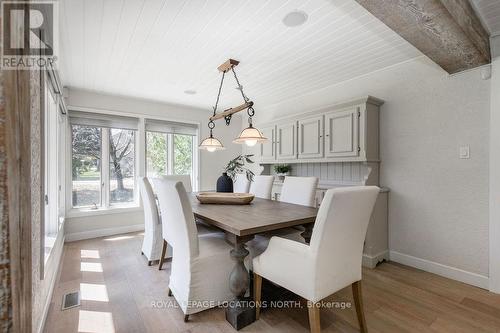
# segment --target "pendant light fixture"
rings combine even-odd
[[[253,127],[252,122],[252,118],[255,113],[253,106],[254,103],[244,94],[243,87],[240,83],[234,69],[239,63],[237,60],[230,59],[218,67],[218,70],[222,72],[222,76],[216,101],[215,105],[213,108],[213,114],[209,119],[208,127],[210,128],[210,136],[202,141],[199,146],[200,149],[204,149],[210,152],[225,149],[220,141],[214,137],[212,131],[215,127],[214,120],[224,118],[227,126],[229,126],[231,121],[232,115],[243,110],[247,109],[249,127],[248,125],[232,143],[242,144],[244,143],[248,146],[254,146],[258,143],[267,141],[267,140],[258,129]],[[237,84],[237,88],[240,92],[245,103],[236,107],[225,110],[221,113],[217,113],[217,109],[223,84],[225,75],[228,71],[232,71]]]

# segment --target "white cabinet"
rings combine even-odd
[[[362,98],[331,106],[327,108],[298,116],[280,119],[262,126],[262,132],[270,141],[261,144],[261,163],[265,164],[284,163],[349,162],[379,162],[379,110],[384,101],[368,96]]]
[[[276,147],[275,130],[275,126],[273,125],[274,126],[265,127],[261,128],[261,131],[264,137],[268,138],[267,142],[262,143],[261,146],[261,161],[264,162],[271,162],[276,160],[276,155],[275,151]]]
[[[360,107],[354,107],[325,114],[325,157],[355,157],[359,155],[359,127]]]
[[[296,147],[297,143],[296,130],[296,122],[290,122],[282,124],[276,126],[276,135],[277,133],[276,145],[277,159],[295,159],[297,156],[297,152]]]
[[[323,158],[323,115],[298,120],[298,159]]]

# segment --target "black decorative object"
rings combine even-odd
[[[217,180],[216,189],[217,192],[224,192],[228,193],[233,192],[233,181],[228,175],[225,171]]]

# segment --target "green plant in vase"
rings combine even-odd
[[[288,164],[275,164],[273,168],[280,180],[284,180],[284,177],[288,175],[290,175],[289,174],[291,170],[291,166]]]

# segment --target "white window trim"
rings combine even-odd
[[[92,108],[68,105],[67,110],[82,111],[112,115],[135,117],[139,120],[138,130],[136,132],[135,145],[136,170],[135,174],[134,203],[126,206],[118,205],[114,205],[107,207],[102,207],[97,209],[90,209],[89,207],[73,208],[72,201],[72,169],[71,165],[72,161],[71,133],[71,126],[69,123],[67,129],[68,133],[66,161],[66,197],[67,217],[70,218],[123,213],[143,210],[139,198],[139,191],[137,188],[137,178],[146,176],[146,140],[145,119],[175,122],[197,125],[197,132],[193,139],[193,174],[192,178],[195,180],[192,185],[194,191],[199,191],[201,180],[200,152],[197,148],[200,136],[201,123],[197,121],[192,121],[178,118],[164,117],[153,114],[141,114],[96,108]],[[105,191],[106,195],[109,195],[109,191]],[[109,150],[107,155],[109,160]]]

